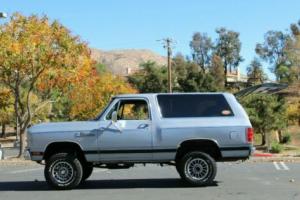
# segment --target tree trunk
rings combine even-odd
[[[279,143],[282,143],[283,142],[282,131],[283,130],[277,130],[278,137],[279,141]]]
[[[266,134],[264,133],[260,134],[262,135],[262,139],[261,146],[267,145],[266,144]]]
[[[2,131],[1,138],[5,138],[6,136],[6,124],[3,123],[2,126]]]
[[[280,143],[281,141],[281,131],[280,130],[276,130],[274,131],[275,135],[275,138],[276,142]]]
[[[227,64],[225,60],[224,65],[224,88],[228,87],[227,86]]]
[[[20,142],[19,153],[17,157],[20,158],[23,156],[26,145],[26,129],[21,129],[20,132],[20,136],[19,134],[20,138]]]
[[[204,74],[205,72],[205,68],[203,64],[202,66],[200,66],[201,69]]]

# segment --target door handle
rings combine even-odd
[[[148,124],[141,124],[136,128],[140,129],[144,129],[148,127],[150,125]]]
[[[75,137],[91,137],[95,136],[95,133],[83,132],[77,132],[79,133],[75,133]]]

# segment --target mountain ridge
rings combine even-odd
[[[118,75],[125,76],[129,75],[135,72],[139,69],[140,64],[144,62],[151,61],[155,62],[159,65],[166,65],[167,61],[166,57],[163,56],[148,49],[122,49],[108,50],[108,51],[100,49],[95,48],[91,48],[91,57],[97,62],[105,65],[109,71],[110,71],[114,74]]]

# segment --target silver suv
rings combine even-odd
[[[114,169],[126,169],[138,163],[156,163],[175,166],[181,178],[188,183],[197,186],[210,184],[214,180],[217,170],[216,161],[232,161],[246,159],[250,156],[254,149],[252,144],[253,140],[253,130],[246,113],[233,95],[228,93],[179,93],[177,94],[142,94],[120,95],[113,98],[109,104],[98,117],[90,121],[74,122],[44,123],[33,126],[28,130],[28,147],[27,154],[30,159],[39,162],[45,161],[45,178],[49,185],[57,189],[70,189],[77,186],[91,175],[94,167]]]

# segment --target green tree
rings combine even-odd
[[[172,61],[172,72],[174,91],[177,92],[193,92],[216,91],[217,89],[214,80],[213,76],[211,74],[203,72],[196,63],[188,61],[181,55],[176,55]],[[148,93],[155,92],[167,92],[167,68],[164,66],[158,66],[152,62],[147,62],[142,64],[141,65],[142,69],[132,75],[128,76],[128,82],[131,84],[141,92]]]
[[[280,80],[280,77],[278,73],[278,68],[283,65],[284,66],[286,65],[288,60],[287,56],[287,52],[286,50],[287,44],[290,39],[290,36],[280,31],[268,31],[265,35],[264,42],[262,43],[258,43],[256,46],[255,50],[258,56],[270,64],[271,64],[271,71],[275,73],[277,80]]]
[[[218,90],[223,90],[224,88],[224,82],[225,78],[224,73],[224,68],[222,60],[218,55],[214,54],[212,57],[211,65],[210,70],[210,72],[214,79],[214,81]]]
[[[281,65],[277,67],[276,72],[277,79],[281,82],[279,83],[291,83],[293,82],[293,78],[292,71],[289,66]]]
[[[228,71],[230,72],[234,69],[239,65],[239,63],[243,61],[243,59],[240,54],[241,48],[241,43],[239,37],[239,33],[234,31],[228,30],[225,28],[220,28],[215,31],[218,35],[218,37],[215,49],[217,55],[222,59],[224,70],[224,74],[225,76],[226,77]],[[225,77],[224,83],[225,87],[227,83],[227,81]]]
[[[192,58],[195,63],[197,63],[202,70],[204,72],[210,65],[212,52],[213,50],[213,44],[210,37],[206,36],[208,35],[204,33],[195,32],[190,43],[190,47],[192,51]]]
[[[262,65],[259,61],[259,60],[255,58],[247,68],[248,83],[250,86],[254,85],[261,84],[267,79],[265,74],[264,73],[262,66]]]
[[[214,78],[209,73],[205,73],[201,71],[200,71],[198,66],[192,63],[186,66],[186,76],[184,77],[178,78],[179,89],[180,88],[182,92],[212,92],[217,90],[217,88],[215,85]]]
[[[174,90],[180,92],[199,92],[216,91],[217,89],[215,82],[215,80],[210,73],[208,73],[202,70],[199,67],[195,62],[187,61],[182,55],[178,55],[174,57],[173,62],[173,71],[175,79],[174,82],[175,82],[175,86]]]
[[[140,65],[141,69],[137,72],[132,75],[128,76],[128,82],[133,85],[142,93],[152,93],[167,92],[167,71],[166,67],[162,66],[158,66],[155,62],[149,62],[143,63]]]
[[[290,95],[287,97],[288,105],[288,116],[291,123],[299,122],[298,123],[299,127],[300,125],[300,98],[299,94],[300,94],[299,90],[300,86],[300,21],[299,19],[298,23],[291,24],[291,31],[292,33],[291,40],[289,40],[287,47],[287,56],[290,63],[290,65],[287,71],[287,69],[283,70],[288,74],[287,79],[288,77],[289,87],[287,91]],[[281,68],[280,71],[282,70]]]
[[[96,65],[96,69],[97,73],[101,74],[107,72],[107,69],[105,65],[101,63],[97,63]]]
[[[300,81],[300,19],[297,24],[291,24],[291,30],[292,34],[291,38],[288,43],[287,48],[287,56],[290,64],[289,69],[289,79],[290,83]]]
[[[34,114],[31,108],[31,94],[37,90],[37,84],[43,74],[48,70],[66,68],[75,68],[79,66],[86,66],[90,58],[90,52],[85,43],[81,42],[79,38],[70,34],[70,31],[56,21],[50,22],[46,16],[40,17],[33,15],[26,17],[16,13],[11,16],[9,23],[0,26],[0,83],[9,88],[13,95],[14,99],[14,107],[15,115],[18,120],[17,125],[17,132],[20,137],[20,149],[18,157],[21,156],[24,150],[26,138],[25,135],[26,129],[31,122]],[[24,101],[22,96],[24,94]]]
[[[270,131],[275,130],[281,130],[287,126],[286,104],[285,104],[284,100],[274,95],[264,94],[252,94],[247,96],[240,99],[241,104],[244,106],[249,116],[251,122],[254,128],[255,132],[262,135],[262,144],[260,145],[265,145]]]

